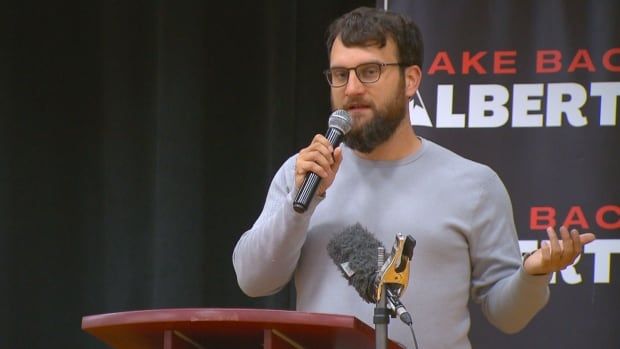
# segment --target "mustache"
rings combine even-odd
[[[348,109],[361,106],[374,108],[374,103],[371,101],[367,100],[363,98],[352,98],[344,101],[343,105],[343,109]]]

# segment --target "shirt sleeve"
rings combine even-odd
[[[292,204],[294,199],[294,176],[295,156],[288,159],[278,171],[272,180],[262,212],[252,228],[245,232],[238,241],[233,252],[233,264],[239,285],[243,292],[252,297],[266,296],[277,292],[289,282],[293,275],[305,241],[310,218],[316,206],[323,199],[316,197],[312,200],[307,211],[301,214],[294,211]]]
[[[534,276],[527,274],[523,269],[511,203],[506,189],[497,175],[490,168],[481,185],[479,199],[473,212],[472,223],[472,234],[470,238],[470,253],[472,264],[472,275],[471,294],[474,301],[481,304],[482,310],[489,322],[506,333],[515,333],[524,328],[540,309],[545,306],[549,297],[548,283],[551,275]]]

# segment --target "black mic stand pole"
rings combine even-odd
[[[386,291],[384,282],[380,282],[378,287],[381,287],[381,297],[377,302],[375,307],[373,321],[375,325],[375,349],[387,349],[388,335],[389,313],[387,307]],[[378,247],[378,265],[379,275],[385,259],[385,251],[383,247]]]

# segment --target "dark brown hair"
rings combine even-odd
[[[416,65],[422,67],[423,59],[423,43],[420,31],[416,24],[404,15],[368,7],[360,7],[344,15],[332,22],[327,31],[327,51],[329,57],[335,39],[339,36],[346,47],[359,46],[367,47],[372,46],[385,47],[388,37],[392,38],[397,46],[399,62],[405,66]]]

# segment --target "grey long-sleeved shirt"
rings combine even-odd
[[[523,271],[510,200],[505,188],[498,176],[488,167],[463,158],[430,141],[422,139],[422,148],[415,154],[397,161],[371,161],[360,158],[343,145],[343,161],[326,198],[315,197],[306,213],[300,214],[293,211],[295,155],[288,159],[274,177],[262,213],[252,228],[241,237],[233,253],[233,263],[241,289],[250,296],[264,296],[277,292],[294,276],[297,293],[297,311],[348,314],[358,318],[372,326],[373,305],[365,303],[348,284],[327,254],[326,245],[333,235],[340,232],[346,227],[359,222],[371,232],[389,249],[393,244],[396,232],[413,236],[417,241],[412,262],[409,286],[401,300],[413,315],[416,333],[421,348],[470,348],[468,337],[470,318],[467,305],[470,296],[479,303],[489,321],[503,331],[511,333],[521,330],[546,303],[549,293],[548,284],[549,276],[530,276]],[[405,325],[392,320],[389,330],[390,338],[411,347],[411,336]]]

